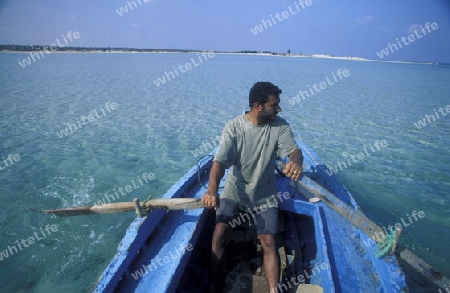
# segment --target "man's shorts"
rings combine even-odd
[[[263,234],[278,234],[278,207],[271,207],[266,209],[265,210],[263,206],[263,211],[258,207],[246,212],[239,207],[239,205],[230,200],[226,199],[220,199],[219,207],[216,212],[216,223],[225,223],[229,224],[233,228],[240,225],[245,222],[250,221],[254,224],[256,221],[257,233],[258,235]]]

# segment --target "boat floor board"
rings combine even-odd
[[[296,292],[297,293],[323,293],[324,291],[324,289],[320,286],[316,285],[304,284],[300,284]]]
[[[241,228],[233,231],[232,238],[227,246],[226,255],[227,262],[223,272],[224,278],[224,289],[223,293],[245,293],[252,292],[256,293],[267,292],[266,281],[262,264],[263,254],[261,250],[254,226],[246,228]],[[306,276],[304,280],[308,283],[313,280],[315,273],[311,271],[310,263],[314,260],[307,256],[315,255],[316,245],[313,234],[311,234],[314,225],[311,217],[304,215],[298,215],[291,212],[283,211],[282,213],[283,217],[286,221],[284,226],[288,225],[279,231],[278,238],[279,245],[286,254],[286,264],[281,273],[283,281],[280,285],[280,289],[286,293],[294,293],[298,292],[300,283],[292,281],[292,277],[296,278],[300,275]],[[309,286],[302,288],[316,288]]]

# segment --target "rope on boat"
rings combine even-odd
[[[389,252],[394,245],[394,240],[396,232],[397,231],[395,231],[390,234],[385,236],[385,239],[381,242],[377,244],[374,248],[374,255],[375,253],[377,257],[380,257],[384,255]]]
[[[148,208],[142,210],[142,206],[146,206],[147,202],[152,199],[152,195],[150,193],[147,198],[142,202],[142,204],[139,203],[139,199],[134,199],[135,206],[135,210],[138,217],[145,217],[153,210],[150,204]],[[200,170],[201,170],[200,162],[201,162],[206,158],[211,157],[215,157],[212,155],[206,155],[202,157],[197,161],[197,171],[198,181],[201,186],[206,189],[208,188],[202,183]]]
[[[200,162],[206,158],[211,157],[215,157],[212,155],[206,155],[202,157],[197,161],[197,171],[198,181],[203,188],[207,189],[207,187],[202,183],[201,179],[200,168],[201,170],[200,163]]]
[[[147,198],[143,201],[142,205],[139,202],[139,199],[135,198],[134,201],[135,205],[135,209],[137,216],[141,218],[146,216],[153,210],[150,204],[149,207],[150,208],[142,209],[142,206],[144,206],[145,206],[148,201],[152,199],[152,195],[150,193]]]

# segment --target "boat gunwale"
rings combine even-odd
[[[381,288],[391,288],[391,290],[386,292],[403,292],[406,286],[405,276],[394,253],[379,257],[376,254],[376,242],[367,235],[360,229],[358,227],[354,227],[356,233],[354,239],[361,242],[359,243],[364,243],[364,247],[367,251],[366,255],[370,260],[375,270],[378,274],[378,278],[380,281],[380,286],[379,290],[384,290]],[[311,161],[316,166],[307,166],[314,169],[319,178],[324,181],[320,184],[346,203],[352,205],[355,210],[360,210],[359,206],[352,195],[347,189],[327,167],[310,147],[299,141],[297,141],[302,151],[306,152]],[[327,222],[325,214],[327,211],[335,212],[329,207],[323,203],[319,203],[323,208],[323,218],[326,225]],[[330,241],[329,246],[329,253],[333,253],[334,248]],[[369,247],[365,243],[370,243]]]
[[[127,229],[124,236],[118,246],[117,252],[113,258],[98,279],[91,292],[113,292],[120,281],[128,271],[129,267],[138,255],[141,248],[168,212],[164,210],[154,210],[148,215],[142,218],[136,217]],[[197,182],[198,174],[204,172],[211,167],[213,157],[207,156],[202,159],[194,166],[164,194],[161,198],[173,198],[182,197],[184,191]]]

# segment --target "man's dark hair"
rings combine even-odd
[[[258,82],[254,84],[250,90],[249,95],[249,104],[250,108],[252,108],[254,103],[257,102],[262,105],[268,102],[269,96],[273,95],[277,98],[279,98],[279,93],[280,95],[283,91],[273,84],[269,82]]]

